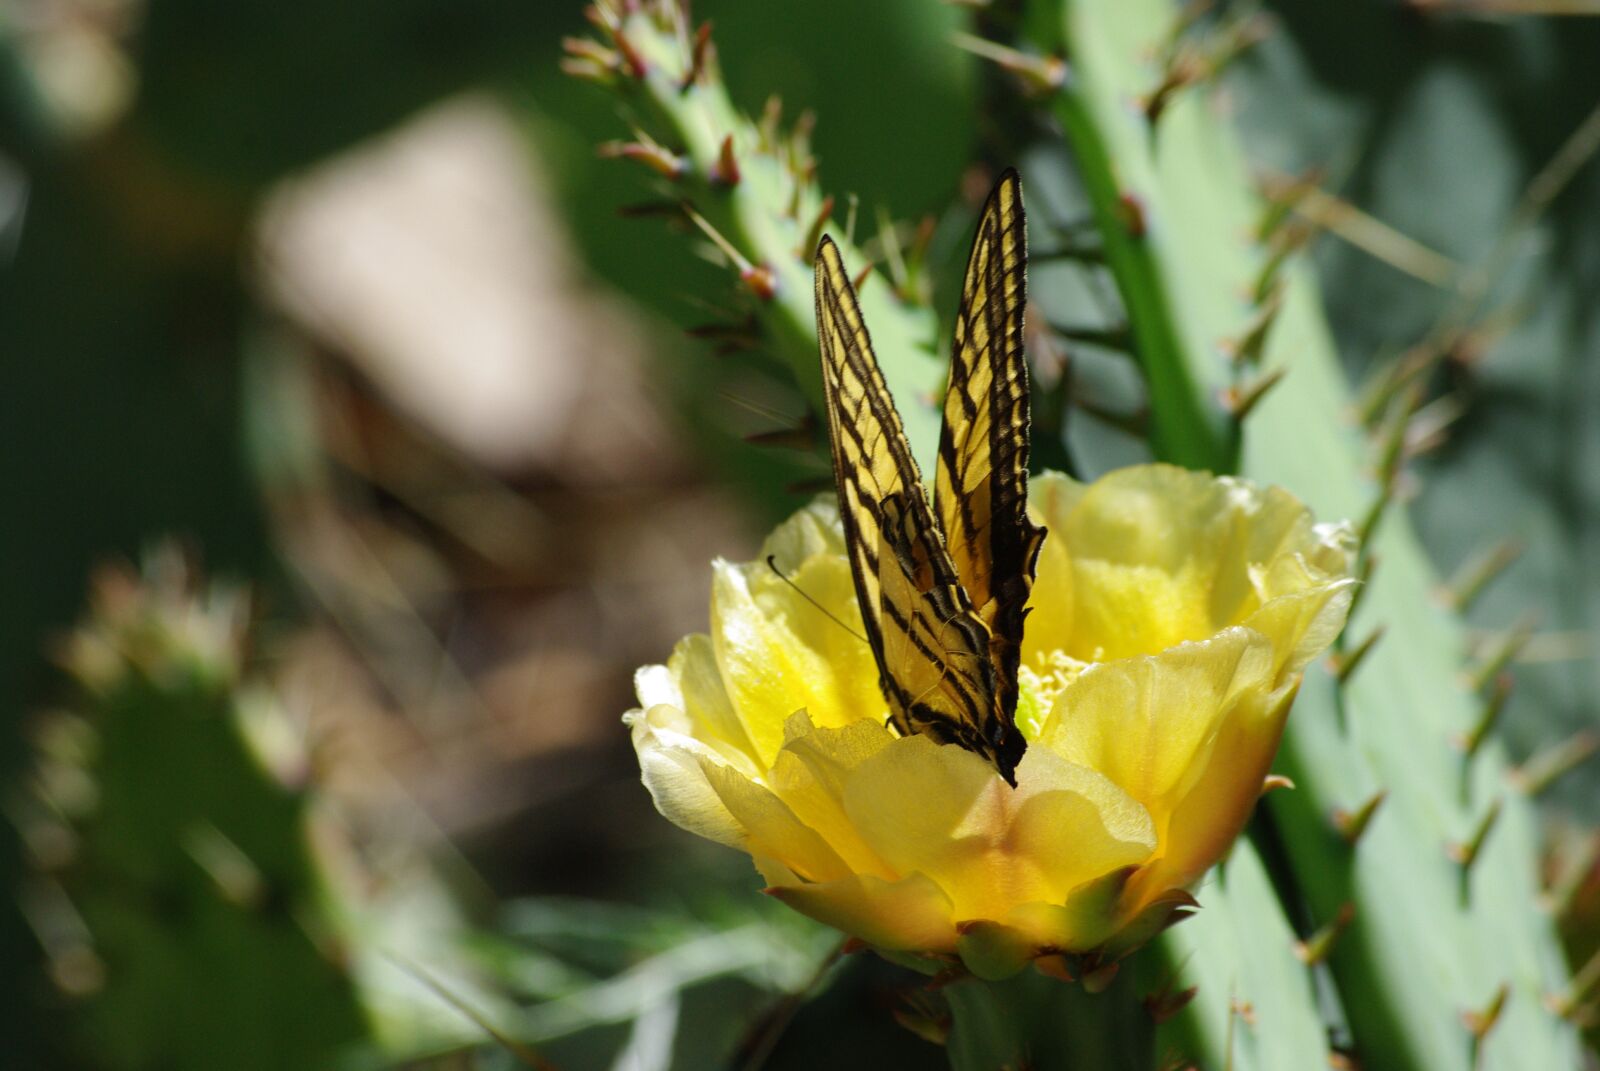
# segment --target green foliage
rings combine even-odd
[[[26,830],[46,869],[35,878],[38,922],[58,982],[75,998],[69,1045],[84,1066],[114,1069],[324,1067],[366,1032],[364,1015],[335,934],[329,931],[324,870],[308,838],[309,798],[301,786],[305,759],[295,754],[271,700],[241,686],[244,601],[236,590],[193,591],[179,556],[170,552],[154,557],[144,579],[109,571],[98,582],[93,615],[69,640],[67,661],[82,694],[69,713],[54,716],[41,735],[38,808]]]
[[[630,12],[600,16],[601,38],[571,45],[568,71],[612,89],[629,114],[631,140],[602,145],[602,154],[635,160],[655,175],[662,196],[661,211],[690,225],[711,246],[707,251],[737,273],[737,313],[699,329],[705,336],[779,366],[801,388],[813,411],[821,412],[821,371],[817,357],[811,259],[823,231],[832,232],[851,271],[869,263],[835,220],[836,200],[821,193],[811,150],[811,119],[804,117],[785,129],[776,97],[759,123],[749,120],[735,107],[722,83],[714,51],[676,3],[650,3]],[[871,326],[886,378],[898,397],[907,431],[928,470],[939,422],[934,402],[942,386],[943,362],[937,352],[937,323],[927,305],[922,258],[927,250],[892,233],[879,234],[879,254],[891,269],[860,288],[864,315]],[[811,441],[812,427],[787,429],[786,442],[805,448]]]
[[[1137,253],[1108,258],[1138,341],[1141,318],[1179,311],[1179,331],[1156,325],[1172,349],[1135,345],[1149,382],[1156,451],[1175,461],[1216,465],[1218,428],[1234,422],[1242,473],[1296,489],[1322,517],[1362,518],[1368,581],[1350,629],[1351,645],[1382,625],[1392,638],[1373,647],[1346,680],[1310,673],[1286,735],[1282,760],[1299,789],[1272,795],[1271,822],[1256,840],[1274,862],[1284,913],[1301,923],[1313,963],[1326,962],[1357,1059],[1369,1068],[1574,1067],[1579,1039],[1544,1003],[1567,979],[1551,921],[1537,908],[1537,839],[1531,805],[1507,786],[1505,757],[1493,742],[1469,757],[1458,742],[1478,723],[1485,699],[1461,684],[1465,651],[1460,624],[1433,601],[1434,576],[1402,511],[1391,506],[1416,401],[1400,391],[1372,444],[1362,443],[1342,417],[1350,406],[1312,276],[1291,259],[1302,236],[1284,225],[1262,231],[1269,207],[1256,193],[1232,134],[1218,116],[1204,76],[1227,58],[1226,28],[1186,27],[1177,8],[1166,3],[1041,2],[1027,4],[1026,45],[1044,55],[1065,54],[1073,75],[1044,102],[1067,132],[1108,249],[1132,245]],[[1212,941],[1213,955],[1184,960],[1186,937],[1171,938],[1183,980],[1257,1005],[1286,967],[1285,929],[1267,913],[1249,937],[1262,951]],[[1199,1058],[1217,1065],[1242,1059],[1213,999],[1193,1004]],[[1278,1020],[1261,1014],[1250,1030],[1260,1037],[1323,1011],[1308,1004]],[[1386,795],[1362,830],[1337,822],[1339,812],[1355,813],[1379,791]],[[1494,1007],[1503,986],[1508,996],[1496,1021],[1474,1032],[1462,1016]]]

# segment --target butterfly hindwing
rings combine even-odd
[[[900,711],[903,731],[913,731],[987,755],[989,751],[983,733],[993,713],[994,679],[986,631],[972,612],[938,536],[927,500],[918,488],[916,493],[894,492],[880,503],[884,537],[879,565],[884,664],[895,669],[885,676],[885,693],[892,710]]]
[[[996,185],[981,214],[967,269],[953,334],[953,349],[935,481],[935,508],[960,582],[988,630],[1003,723],[1014,720],[1023,621],[1044,531],[1027,517],[1027,474],[1029,454],[1029,390],[1023,342],[1023,318],[1026,301],[1026,235],[1020,181],[1009,169]],[[1020,750],[1020,739],[1009,745]]]

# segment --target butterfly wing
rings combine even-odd
[[[960,583],[989,632],[1001,718],[1009,724],[1014,718],[1023,624],[1044,530],[1032,524],[1027,515],[1027,476],[1029,453],[1029,391],[1023,344],[1023,318],[1026,299],[1026,234],[1020,180],[1010,169],[1000,179],[983,210],[968,265],[954,330],[953,353],[935,483],[935,506]]]
[[[1006,763],[990,742],[1005,736],[996,714],[988,630],[973,613],[935,521],[897,411],[874,355],[858,303],[836,246],[825,237],[818,249],[816,268],[816,307],[829,431],[845,538],[867,635],[879,665],[880,680],[894,725],[903,733],[920,732],[944,742],[958,743],[992,759],[1009,780],[1015,762]]]
[[[1016,761],[1003,764],[991,741],[995,733],[995,675],[988,654],[988,632],[973,613],[942,547],[927,499],[918,486],[912,493],[894,492],[879,503],[884,535],[878,564],[885,665],[884,690],[901,731],[916,731],[943,743],[954,743],[993,760],[1010,781]]]

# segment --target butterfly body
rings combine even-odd
[[[816,256],[817,319],[831,445],[845,538],[868,641],[874,651],[891,722],[903,735],[914,732],[982,754],[1011,782],[1026,745],[1015,723],[1018,669],[1026,605],[1044,532],[1027,520],[1028,392],[1022,337],[1026,260],[1025,228],[1019,180],[1008,170],[982,212],[958,311],[932,504],[877,361],[851,283],[835,245],[824,237]]]

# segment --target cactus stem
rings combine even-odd
[[[1174,980],[1169,978],[1160,990],[1147,995],[1140,1002],[1154,1024],[1161,1025],[1174,1017],[1190,1003],[1199,992],[1198,984],[1178,991],[1173,990]]]
[[[1446,606],[1459,613],[1467,612],[1490,583],[1518,560],[1524,549],[1520,541],[1513,539],[1506,539],[1466,560],[1442,586],[1439,593]]]
[[[620,158],[632,160],[643,164],[664,177],[673,180],[681,179],[689,172],[690,164],[687,159],[679,156],[640,133],[640,140],[632,142],[614,141],[601,144],[596,151],[603,158]]]
[[[1493,828],[1501,812],[1503,801],[1502,797],[1496,797],[1477,822],[1466,840],[1450,844],[1447,848],[1447,855],[1460,867],[1463,884],[1481,852],[1482,847]]]
[[[1330,667],[1340,686],[1346,684],[1376,644],[1385,634],[1386,626],[1380,624],[1372,629],[1363,640],[1348,650],[1338,652],[1330,657]]]
[[[1547,1001],[1550,1010],[1564,1019],[1573,1019],[1577,1013],[1583,1010],[1586,1002],[1600,990],[1600,950],[1597,950],[1574,975],[1564,992],[1550,996]]]
[[[1353,812],[1342,809],[1335,809],[1331,816],[1331,820],[1340,837],[1349,845],[1354,846],[1364,834],[1374,816],[1386,798],[1387,790],[1379,789]]]
[[[1307,966],[1316,966],[1326,961],[1339,940],[1354,920],[1356,911],[1354,902],[1347,901],[1340,906],[1333,918],[1305,940],[1296,942],[1293,948],[1294,954],[1299,961]]]
[[[1131,332],[1126,324],[1107,327],[1067,324],[1051,322],[1049,326],[1054,333],[1065,341],[1091,345],[1127,352],[1132,351],[1133,341]]]
[[[1539,796],[1560,778],[1600,751],[1600,735],[1590,730],[1582,730],[1565,740],[1536,753],[1509,774],[1513,786],[1530,798]]]
[[[1502,672],[1496,676],[1492,690],[1484,703],[1483,708],[1472,728],[1455,741],[1466,759],[1470,760],[1478,751],[1498,721],[1510,695],[1514,678],[1511,674]]]
[[[1226,388],[1221,392],[1221,402],[1234,421],[1241,422],[1246,419],[1267,393],[1281,381],[1287,371],[1286,367],[1278,367],[1264,373],[1247,383]]]
[[[716,162],[712,166],[709,178],[713,184],[727,188],[737,187],[742,177],[734,150],[732,133],[724,137]]]
[[[977,56],[995,63],[1004,70],[1017,76],[1032,93],[1041,95],[1055,92],[1065,85],[1067,77],[1067,65],[1062,58],[1054,56],[1035,56],[1002,44],[964,32],[952,34],[952,41],[956,46]]]
[[[1258,799],[1273,791],[1280,790],[1293,790],[1296,786],[1292,779],[1280,774],[1270,774],[1264,778]]]
[[[814,263],[815,254],[826,226],[833,213],[835,200],[832,194],[825,196],[810,226],[807,230],[801,248],[797,250],[797,256],[805,263],[809,265]]]
[[[1481,1046],[1500,1019],[1510,992],[1509,983],[1502,982],[1497,988],[1487,1004],[1480,1010],[1470,1010],[1462,1013],[1462,1022],[1472,1037],[1472,1065],[1475,1069],[1481,1065]]]
[[[1281,283],[1273,285],[1242,335],[1236,340],[1229,339],[1220,343],[1220,347],[1236,364],[1259,364],[1266,339],[1281,308],[1283,289]]]
[[[1530,641],[1537,626],[1536,618],[1531,613],[1525,615],[1481,656],[1477,663],[1467,671],[1467,686],[1474,691],[1482,691],[1497,679]]]

